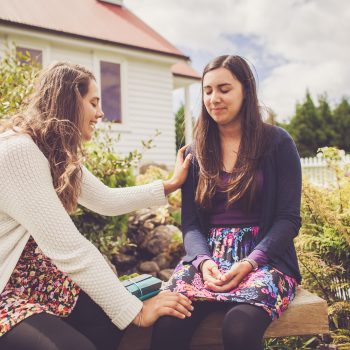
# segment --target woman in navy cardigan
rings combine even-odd
[[[224,349],[262,349],[263,334],[273,319],[278,318],[295,296],[296,287],[301,280],[293,239],[300,229],[301,169],[299,156],[293,141],[287,132],[283,129],[263,123],[259,109],[254,76],[247,62],[239,56],[221,56],[214,59],[205,67],[202,79],[202,111],[196,125],[194,143],[187,151],[193,154],[189,175],[182,189],[182,225],[186,255],[176,268],[167,289],[183,293],[195,302],[191,317],[182,320],[164,316],[155,325],[152,340],[152,349],[188,349],[192,334],[202,319],[211,312],[223,307],[226,313],[222,327]]]

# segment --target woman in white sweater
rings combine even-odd
[[[180,318],[188,317],[192,308],[190,300],[176,293],[165,292],[143,303],[124,288],[95,246],[79,233],[69,216],[76,208],[78,203],[102,215],[120,215],[140,208],[167,203],[165,195],[181,186],[186,177],[190,159],[183,160],[184,149],[179,151],[173,177],[168,181],[156,181],[148,185],[112,189],[104,185],[83,166],[81,160],[81,142],[91,139],[96,123],[103,115],[99,102],[99,95],[95,79],[92,73],[82,66],[59,62],[44,70],[39,77],[35,92],[25,110],[3,126],[0,135],[0,348],[22,350],[117,349],[124,330],[131,322],[142,327],[151,326],[160,316],[170,315]]]

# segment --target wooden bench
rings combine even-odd
[[[264,338],[294,336],[301,335],[329,334],[329,328],[327,306],[326,301],[316,295],[309,292],[302,288],[298,288],[296,296],[286,312],[277,320],[272,322],[264,336]],[[223,313],[218,312],[210,315],[204,320],[194,334],[191,345],[191,350],[217,350],[222,349],[221,334],[221,326],[223,317]],[[148,350],[151,336],[151,328],[139,328],[131,325],[127,330],[120,346],[118,350]]]

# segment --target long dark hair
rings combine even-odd
[[[9,122],[1,127],[1,131],[12,129],[17,132],[30,135],[39,148],[48,159],[55,190],[66,210],[71,213],[76,209],[78,197],[81,189],[81,183],[82,137],[81,133],[82,117],[82,99],[87,94],[90,82],[95,79],[94,75],[86,68],[80,65],[66,62],[57,62],[42,71],[38,78],[35,90],[28,106],[20,113],[12,117]]]
[[[259,161],[264,151],[266,138],[264,136],[265,130],[259,107],[256,89],[256,84],[254,76],[247,62],[242,57],[238,56],[224,55],[213,59],[207,65],[204,70],[202,77],[202,81],[207,72],[220,68],[227,68],[237,80],[242,84],[244,96],[244,100],[240,111],[241,119],[241,139],[236,162],[231,178],[229,182],[224,189],[228,196],[227,205],[230,205],[243,197],[246,209],[250,209],[255,197],[257,181],[256,177]],[[194,146],[195,154],[199,164],[199,177],[195,200],[203,209],[210,209],[212,205],[212,200],[218,186],[222,189],[220,182],[220,172],[223,168],[222,152],[220,142],[219,130],[216,123],[209,114],[205,106],[202,97],[202,103],[201,112],[195,127],[194,140]]]

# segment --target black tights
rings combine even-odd
[[[236,304],[228,306],[226,303],[208,302],[198,302],[193,304],[194,310],[191,317],[183,320],[167,316],[159,319],[154,326],[151,349],[154,350],[161,350],[165,349],[170,350],[188,350],[193,333],[201,321],[210,313],[223,308],[226,312],[222,327],[222,337],[225,350],[260,350],[263,348],[262,341],[264,333],[271,322],[271,318],[268,315],[262,308],[248,304]]]
[[[116,350],[121,340],[123,333],[110,320],[101,308],[90,299],[86,294],[81,291],[76,305],[69,317],[62,318],[46,313],[35,314],[22,321],[0,338],[0,349],[3,350]]]

